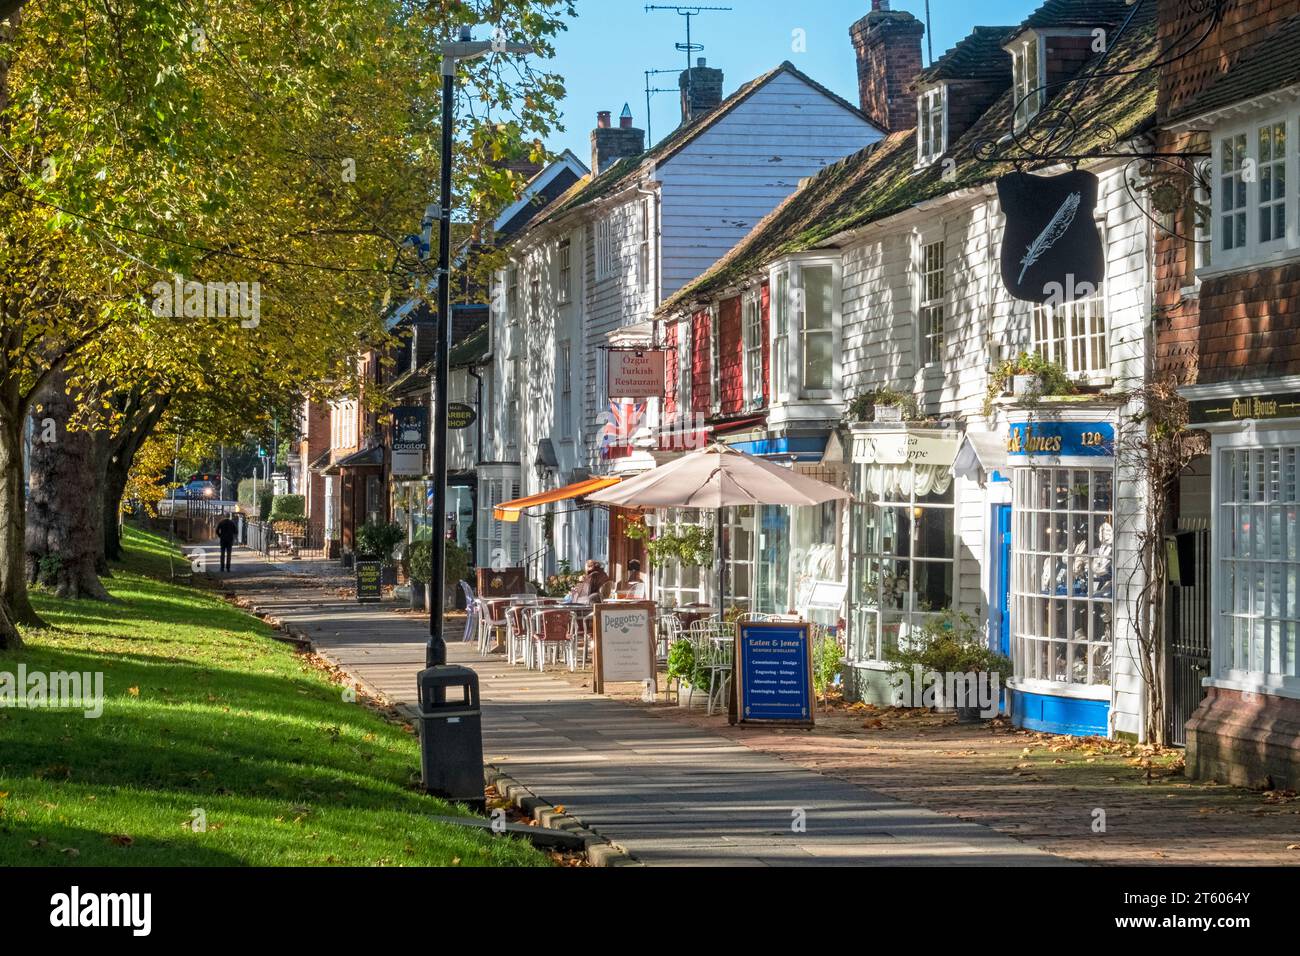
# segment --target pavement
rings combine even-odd
[[[574,679],[509,665],[499,656],[481,656],[474,643],[460,643],[458,633],[449,642],[448,662],[473,667],[480,677],[485,761],[646,865],[766,866],[831,865],[968,866],[1072,865],[1068,861],[981,825],[958,820],[856,784],[827,777],[703,728],[656,715],[653,710],[594,694]],[[428,628],[425,616],[399,612],[396,604],[360,605],[346,595],[348,579],[335,562],[311,560],[272,563],[243,548],[236,550],[232,573],[219,576],[225,586],[257,609],[310,638],[317,652],[341,667],[366,689],[408,708],[415,696],[415,676],[423,667]]]

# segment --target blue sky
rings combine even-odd
[[[626,101],[631,106],[636,126],[645,129],[645,69],[684,69],[686,56],[673,47],[685,38],[685,18],[669,11],[644,12],[645,0],[577,0],[578,16],[557,42],[557,56],[552,68],[565,76],[568,93],[563,104],[565,131],[552,134],[547,145],[557,152],[569,147],[586,163],[590,154],[589,136],[598,110],[609,109],[616,118]],[[692,19],[692,41],[703,43],[709,64],[724,71],[724,95],[786,59],[851,102],[858,103],[855,62],[847,31],[850,24],[870,10],[870,0],[700,0],[701,5],[732,6],[732,12],[706,12]],[[933,52],[937,58],[976,25],[1017,24],[1041,4],[1041,0],[930,0]],[[677,95],[663,92],[652,97],[652,139],[659,140],[681,121]],[[892,9],[909,11],[924,21],[924,0],[893,0]],[[792,50],[792,38],[796,29],[805,31],[807,51],[800,54]],[[677,89],[677,73],[653,77],[656,86]],[[927,57],[923,38],[922,57]]]

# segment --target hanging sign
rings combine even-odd
[[[655,664],[655,605],[651,602],[603,602],[592,605],[594,618],[593,692],[603,693],[605,683],[647,683],[657,694],[657,676]]]
[[[458,431],[463,428],[468,428],[478,420],[478,412],[474,411],[473,407],[462,402],[447,402],[447,427],[454,431]]]
[[[814,724],[811,643],[808,624],[804,622],[742,622],[736,625],[732,710],[729,717],[731,723],[774,722],[810,726]]]
[[[392,474],[408,476],[425,474],[429,447],[428,410],[423,406],[401,406],[393,409],[392,444]]]
[[[997,180],[999,199],[1006,221],[1001,254],[1001,272],[1005,286],[1016,298],[1038,303],[1056,305],[1097,294],[1104,278],[1104,251],[1093,217],[1098,195],[1098,177],[1080,170],[1045,178],[1013,171]]]
[[[1011,424],[1006,450],[1009,457],[1030,458],[1041,456],[1050,458],[1069,457],[1113,457],[1115,453],[1115,434],[1113,425],[1106,422],[1027,422]]]
[[[358,603],[378,603],[381,599],[381,581],[382,563],[377,561],[356,561],[354,566],[356,578],[356,599]]]
[[[608,354],[607,395],[612,399],[627,399],[664,398],[666,385],[666,352],[662,350],[640,349],[609,349]]]

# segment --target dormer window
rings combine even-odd
[[[1043,101],[1043,88],[1045,81],[1041,51],[1041,38],[1035,34],[1030,33],[1011,47],[1013,74],[1014,112],[1014,128],[1019,131],[1040,111]]]
[[[918,124],[917,131],[917,167],[930,165],[947,151],[947,84],[941,84],[919,93],[917,107]]]

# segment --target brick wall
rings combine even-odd
[[[1184,295],[1194,284],[1195,243],[1188,241],[1194,227],[1190,208],[1170,224],[1179,236],[1158,229],[1155,252],[1156,370],[1175,376],[1182,385],[1300,373],[1300,263],[1253,269],[1203,280],[1198,295]],[[1227,6],[1223,20],[1202,44],[1185,56],[1174,58],[1161,71],[1158,108],[1161,119],[1177,113],[1183,105],[1234,64],[1243,52],[1266,37],[1284,20],[1300,12],[1300,0],[1240,0]],[[1162,47],[1168,50],[1177,36],[1199,37],[1204,29],[1196,27],[1198,17],[1183,0],[1160,0],[1158,30]],[[1211,146],[1204,133],[1160,133],[1157,147],[1164,152],[1206,153]]]

